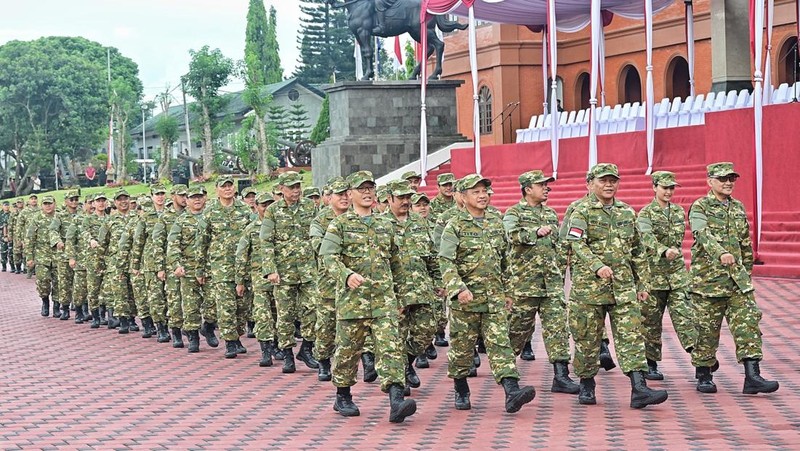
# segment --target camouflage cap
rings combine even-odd
[[[440,185],[451,184],[455,183],[456,179],[453,173],[442,173],[437,176],[437,184]]]
[[[173,205],[173,201],[170,199],[168,199],[165,203],[165,207],[168,208],[172,206]]]
[[[44,197],[43,195],[42,202],[44,204],[50,204],[55,203],[55,200],[53,196],[51,195],[45,195]]]
[[[4,200],[2,205],[4,206],[8,206],[10,205],[9,201],[6,200],[5,202]]]
[[[186,195],[188,190],[187,186],[183,184],[177,184],[173,185],[170,191],[170,195]]]
[[[202,184],[193,184],[188,187],[187,192],[187,196],[192,196],[194,192],[195,194],[193,195],[203,195],[207,194],[206,187]]]
[[[274,185],[271,192],[273,195],[282,195],[282,191],[280,189],[279,185]]]
[[[101,192],[95,194],[92,199],[94,201],[101,200],[99,199],[107,200],[107,196],[105,193]]]
[[[223,186],[226,183],[230,182],[231,184],[235,184],[234,178],[229,175],[221,175],[217,178],[215,186],[219,187]]]
[[[328,185],[330,190],[332,194],[339,194],[348,190],[349,190],[350,186],[347,182],[343,177],[337,177],[329,181]]]
[[[406,180],[395,180],[387,184],[386,188],[389,194],[393,196],[400,196],[411,195],[416,192],[411,188],[410,183]]]
[[[494,194],[494,192],[492,188],[490,187],[492,186],[488,186],[486,189],[488,195],[490,195],[490,196]]]
[[[377,201],[383,203],[388,202],[388,199],[389,191],[387,186],[379,186],[376,192]]]
[[[84,202],[89,203],[87,202],[91,202],[95,199],[95,195],[93,194],[87,194],[84,198]]]
[[[130,194],[124,189],[121,188],[114,192],[113,199],[115,200],[120,197],[125,196],[130,197]]]
[[[542,183],[551,182],[555,180],[553,177],[549,177],[544,174],[542,170],[531,170],[520,175],[518,179],[521,186],[526,187],[535,184]]]
[[[430,200],[426,194],[422,193],[414,193],[416,194],[412,195],[411,200],[412,204],[416,204],[420,202],[423,198],[426,202],[430,202]]]
[[[298,172],[292,171],[287,171],[280,174],[277,179],[277,184],[285,186],[293,186],[302,183],[302,176]]]
[[[590,169],[591,179],[600,178],[606,176],[613,176],[617,178],[620,178],[618,169],[617,165],[609,163],[599,163],[594,166]]]
[[[313,187],[308,187],[304,189],[303,190],[303,197],[311,197],[316,196],[320,197],[321,195],[320,189],[316,187],[312,186]]]
[[[677,186],[681,185],[676,181],[674,172],[664,171],[657,171],[652,173],[651,177],[654,185],[666,187]]]
[[[248,195],[252,194],[257,196],[258,194],[255,188],[253,187],[247,187],[242,190],[241,195],[243,198],[248,196]]]
[[[376,183],[372,172],[366,170],[362,170],[351,174],[347,177],[347,181],[353,189],[357,188],[364,183],[369,182]]]
[[[151,186],[151,191],[150,189],[151,194],[166,194],[167,190],[165,186],[161,184],[155,184]]]
[[[27,198],[30,199],[38,199],[38,195],[36,194],[32,194]]]
[[[69,190],[65,192],[64,199],[67,199],[75,197],[80,197],[80,196],[77,190]]]
[[[15,202],[17,204],[24,203],[24,202],[22,198],[18,198]]]
[[[474,187],[478,184],[482,182],[486,185],[487,189],[491,184],[491,180],[483,177],[479,174],[474,173],[466,176],[461,179],[458,187],[459,191],[464,191],[470,189]]]
[[[143,208],[147,208],[152,206],[153,204],[152,199],[148,196],[140,196],[137,200],[137,204]]]
[[[261,193],[256,195],[256,203],[261,204],[274,202],[274,200],[271,194],[269,193]]]
[[[417,178],[421,179],[421,175],[417,173],[414,171],[407,171],[402,174],[400,178],[403,180],[411,180],[409,179]]]
[[[734,171],[733,162],[717,162],[707,166],[708,177],[716,178],[717,177],[723,177],[729,175],[734,175],[739,176],[741,175]]]

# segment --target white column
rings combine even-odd
[[[421,77],[420,81],[421,89],[421,111],[420,134],[420,164],[421,186],[426,186],[427,166],[427,132],[426,109],[426,93],[427,71],[427,33],[426,20],[421,20],[421,53],[420,57],[421,65]]]
[[[653,55],[652,44],[652,37],[653,33],[652,24],[652,18],[653,14],[652,5],[652,0],[645,0],[645,6],[646,42],[646,56],[647,60],[646,65],[646,127],[647,155],[648,167],[646,173],[648,175],[652,173],[654,146],[654,126],[653,109],[654,99],[652,53]]]
[[[687,45],[687,51],[689,75],[690,94],[694,99],[695,93],[694,67],[695,65],[695,43],[694,32],[693,9],[692,1],[686,1],[685,14],[686,37]]]
[[[590,97],[589,120],[589,169],[597,163],[597,94],[599,57],[600,35],[602,27],[600,0],[591,0],[591,58],[590,81]]]
[[[480,128],[480,118],[478,88],[478,73],[476,36],[474,10],[471,5],[469,8],[469,30],[468,34],[469,46],[469,54],[470,66],[473,89],[473,109],[474,155],[476,173],[481,173],[481,150],[480,141],[481,137]]]
[[[559,121],[557,107],[557,34],[555,7],[555,0],[548,0],[548,28],[549,40],[550,70],[551,84],[550,109],[552,117],[551,122],[551,152],[553,173],[552,176],[557,179],[557,173],[559,153],[558,130]]]
[[[762,86],[763,78],[761,69],[763,36],[764,16],[764,0],[754,0],[754,11],[750,11],[754,16],[754,40],[755,62],[753,99],[754,117],[754,134],[756,194],[755,202],[756,210],[755,214],[756,230],[754,244],[754,249],[757,257],[758,248],[761,233],[762,201],[763,170],[762,151]]]

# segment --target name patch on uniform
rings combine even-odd
[[[583,237],[584,233],[584,230],[580,228],[576,227],[570,227],[568,234],[570,237],[577,238],[579,239]]]

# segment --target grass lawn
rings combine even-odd
[[[106,187],[94,187],[90,188],[81,188],[81,202],[86,195],[102,192],[110,197],[118,188]],[[131,196],[137,196],[149,193],[149,186],[144,184],[129,185],[124,187]],[[55,191],[43,191],[38,194],[39,200],[39,204],[43,195],[54,195],[57,205],[62,203],[67,190],[59,190]],[[254,186],[258,192],[271,191],[275,184],[275,180],[271,180]],[[206,182],[204,184],[209,194],[209,198],[216,198],[216,192],[214,182]],[[312,180],[312,176],[311,172],[303,172],[303,188],[311,186]],[[28,195],[5,199],[13,204],[19,197],[27,201]],[[167,185],[168,190],[171,185]]]

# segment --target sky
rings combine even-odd
[[[115,47],[138,64],[146,101],[151,100],[168,85],[173,88],[179,85],[180,76],[188,71],[190,49],[199,49],[204,45],[220,49],[224,55],[235,60],[243,59],[248,0],[0,0],[0,45],[12,40],[32,40],[45,36],[81,36],[107,46]],[[267,11],[272,4],[277,9],[277,33],[284,76],[290,76],[294,69],[299,55],[296,40],[300,14],[299,0],[264,0]],[[235,80],[223,90],[234,91],[243,89],[243,81]]]

